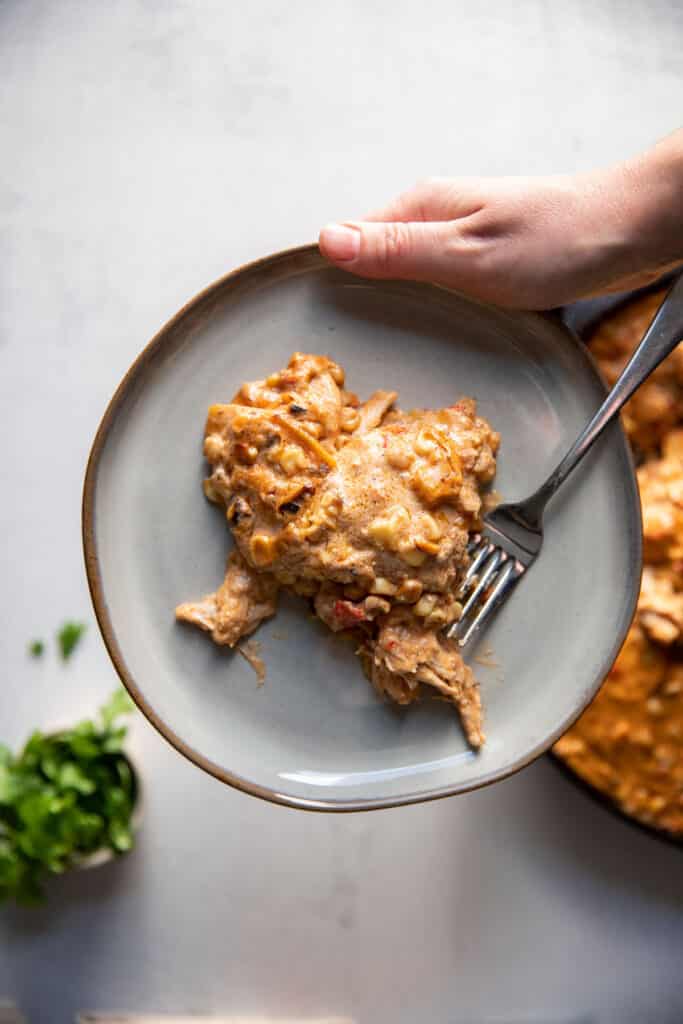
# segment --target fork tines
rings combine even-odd
[[[519,560],[482,534],[473,534],[467,547],[471,562],[455,596],[463,604],[460,618],[448,630],[448,637],[455,640],[463,648],[473,637],[503,600],[524,572],[524,567]]]

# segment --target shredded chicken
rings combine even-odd
[[[359,418],[359,423],[355,430],[355,434],[364,434],[381,424],[385,416],[398,397],[396,392],[389,392],[378,390],[358,408]]]
[[[262,685],[266,678],[266,668],[265,663],[260,654],[260,646],[257,640],[250,640],[237,646],[238,651],[254,671],[257,677],[257,685]]]
[[[273,611],[278,583],[312,598],[317,615],[334,631],[355,629],[361,637],[364,661],[379,692],[403,703],[415,699],[424,687],[434,689],[457,705],[467,736],[474,747],[483,743],[480,703],[472,672],[464,666],[455,646],[441,641],[436,631],[459,616],[461,609],[452,596],[468,563],[466,548],[469,533],[481,525],[486,487],[494,477],[499,437],[476,412],[475,401],[465,398],[445,409],[402,412],[395,408],[396,392],[378,390],[364,403],[344,388],[344,370],[326,357],[296,353],[284,370],[241,387],[230,404],[210,406],[206,425],[204,451],[212,471],[205,483],[206,497],[224,507],[240,556],[230,567],[223,587],[199,603],[180,606],[177,616],[209,630],[216,642],[233,644]],[[380,640],[394,631],[397,650],[391,656]]]
[[[444,638],[435,630],[427,630],[409,608],[396,607],[389,615],[382,619],[377,635],[366,643],[362,653],[366,671],[377,691],[402,705],[410,704],[418,697],[422,684],[433,688],[439,693],[456,704],[466,736],[472,747],[477,748],[483,745],[485,738],[482,728],[480,693],[472,671],[463,661],[456,644]]]
[[[208,595],[199,601],[182,604],[176,608],[176,619],[196,625],[210,633],[214,643],[234,647],[239,639],[253,632],[263,620],[275,615],[278,584],[270,574],[257,574],[236,551],[229,558],[224,581],[216,592]]]

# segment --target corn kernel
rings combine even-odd
[[[414,445],[417,454],[423,456],[433,455],[438,447],[436,439],[432,430],[428,428],[422,428],[419,432]]]
[[[347,407],[342,410],[341,417],[341,429],[346,432],[350,433],[356,430],[360,423],[360,415],[354,408]]]
[[[223,442],[219,434],[210,434],[205,437],[204,444],[204,454],[208,461],[215,462],[219,460],[223,451]]]
[[[388,580],[382,577],[376,577],[370,587],[371,593],[388,596],[394,596],[397,592],[397,587]]]
[[[439,553],[439,544],[419,538],[415,542],[415,547],[421,551],[428,555],[435,556]]]
[[[419,600],[423,591],[423,586],[420,581],[413,579],[409,579],[402,582],[396,593],[396,599],[404,603],[412,604]]]
[[[277,454],[277,460],[284,471],[289,476],[308,467],[308,461],[305,454],[301,448],[294,445],[283,445]]]
[[[414,568],[422,565],[427,557],[425,553],[414,548],[407,548],[407,547],[399,552],[401,559]]]
[[[435,594],[424,594],[415,605],[414,611],[417,616],[424,618],[430,614],[434,608],[437,598]]]
[[[221,503],[221,498],[219,494],[216,490],[211,479],[207,477],[203,482],[203,490],[206,498],[213,503]]]
[[[255,565],[260,566],[271,564],[275,557],[276,547],[276,542],[273,538],[265,534],[255,534],[250,541],[250,554]]]

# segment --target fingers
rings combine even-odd
[[[399,196],[383,209],[375,211],[361,221],[327,225],[320,233],[319,244],[322,254],[332,262],[352,272],[369,277],[443,281],[453,274],[448,244],[457,234],[457,226],[452,223],[479,211],[483,205],[480,179],[429,178]]]
[[[449,273],[449,242],[453,233],[453,226],[445,222],[413,223],[394,222],[386,223],[362,222],[329,225],[320,232],[319,245],[321,253],[334,264],[359,275],[376,278],[394,278],[420,280],[439,280]]]
[[[386,206],[363,217],[363,221],[408,222],[446,221],[470,215],[480,209],[482,204],[477,187],[477,179],[459,179],[434,177],[423,180],[391,201]]]

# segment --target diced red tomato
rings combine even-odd
[[[366,616],[364,610],[351,602],[344,600],[336,600],[334,607],[334,613],[335,617],[343,628],[351,628],[366,620]]]

